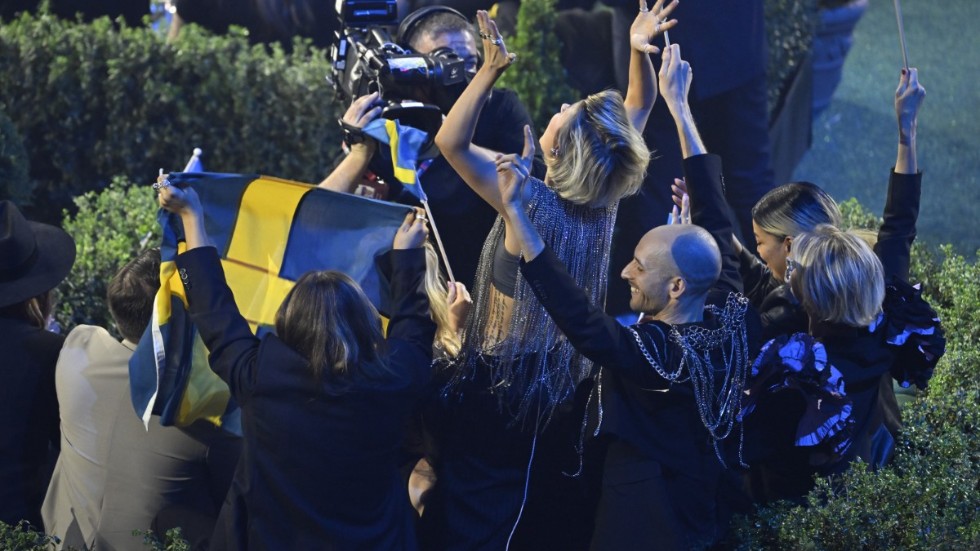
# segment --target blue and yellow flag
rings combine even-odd
[[[414,127],[402,125],[396,120],[377,118],[364,127],[362,131],[378,141],[389,146],[390,154],[394,176],[404,187],[408,191],[421,201],[427,200],[418,176],[417,164],[419,160],[427,138],[427,133]]]
[[[265,176],[200,173],[174,173],[168,179],[175,185],[191,185],[197,191],[203,206],[206,231],[221,256],[226,278],[241,312],[258,336],[273,329],[276,310],[297,279],[306,271],[330,269],[343,271],[359,283],[370,300],[380,309],[383,283],[375,267],[375,257],[390,249],[393,237],[409,209],[404,206],[326,190],[314,186]],[[153,318],[130,362],[131,396],[137,413],[147,425],[152,414],[159,414],[163,425],[185,426],[203,418],[239,434],[238,410],[226,386],[208,367],[207,351],[187,313],[187,300],[173,260],[185,247],[182,225],[178,216],[162,211],[157,215],[163,229],[161,286],[156,297]]]

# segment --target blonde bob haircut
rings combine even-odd
[[[859,327],[865,327],[871,324],[880,313],[885,294],[884,272],[881,262],[866,242],[860,237],[826,224],[817,226],[813,231],[800,234],[794,240],[791,262],[795,264],[789,282],[794,295],[798,298],[812,322],[827,322]]]
[[[831,196],[818,186],[809,182],[795,182],[779,186],[771,190],[762,197],[752,209],[752,218],[760,229],[781,239],[811,231],[820,224],[828,224],[839,227],[841,223],[841,214],[838,206]]]
[[[650,153],[641,134],[632,124],[627,116],[622,97],[617,91],[607,90],[587,97],[581,103],[575,114],[557,133],[555,143],[558,153],[550,160],[548,175],[551,187],[563,198],[573,203],[596,208],[610,206],[622,198],[639,192],[650,158]]]

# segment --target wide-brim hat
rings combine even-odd
[[[74,240],[62,229],[46,224],[28,221],[11,201],[3,199],[0,203],[0,307],[16,304],[44,293],[54,288],[66,277],[74,263],[76,252]]]

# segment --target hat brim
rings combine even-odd
[[[0,281],[0,307],[16,304],[42,294],[54,288],[65,279],[73,266],[76,256],[75,242],[67,233],[60,228],[46,224],[28,221],[37,243],[38,255],[31,269],[13,281]]]

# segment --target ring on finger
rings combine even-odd
[[[497,46],[501,46],[503,43],[502,39],[499,36],[491,41],[492,44]]]

